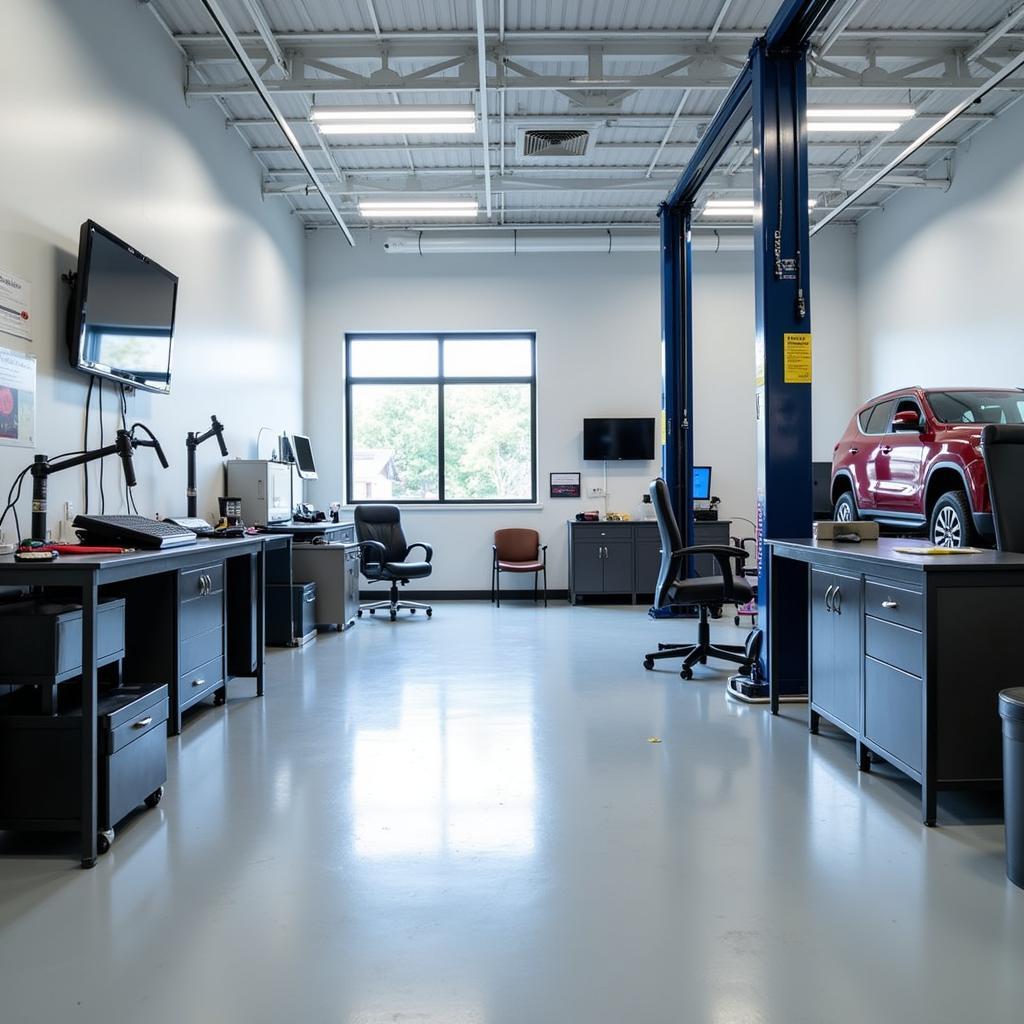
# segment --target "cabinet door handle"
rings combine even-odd
[[[201,678],[197,679],[194,679],[191,684],[193,688],[197,688],[201,687],[205,685],[205,679]]]
[[[893,610],[898,609],[899,604],[896,600],[890,599],[882,601],[881,606],[886,609]]]
[[[133,723],[133,728],[137,729],[141,729],[146,727],[151,724],[153,720],[151,716],[147,716]]]
[[[837,614],[841,614],[842,602],[842,596],[840,586],[837,584],[833,598],[833,611]]]
[[[830,585],[825,592],[824,603],[827,612],[832,612],[833,610],[831,602],[833,592],[836,588],[832,585]]]
[[[205,594],[205,576],[201,574],[197,577],[197,584],[198,590],[201,595]]]

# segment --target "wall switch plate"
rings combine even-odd
[[[588,487],[588,497],[594,498],[599,497],[606,497],[606,490],[602,487]]]

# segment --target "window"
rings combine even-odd
[[[926,395],[937,420],[948,424],[965,423],[1021,423],[1024,419],[1024,398],[1019,391],[979,391],[945,392],[931,391]]]
[[[896,400],[888,400],[877,405],[872,409],[863,429],[865,434],[882,434],[886,431]]]
[[[536,385],[535,338],[532,334],[354,335],[346,336],[347,502],[458,503],[530,502],[536,501]]]

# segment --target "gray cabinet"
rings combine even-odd
[[[343,630],[354,624],[358,608],[359,548],[356,544],[325,543],[321,544],[297,544],[292,547],[292,569],[294,579],[298,582],[311,581],[317,583],[315,621],[318,626],[334,626]]]
[[[851,730],[859,730],[860,652],[860,637],[862,602],[860,579],[843,574],[811,569],[810,619],[811,623],[811,700],[812,710]]]
[[[569,580],[570,602],[575,603],[587,596],[628,596],[634,604],[640,596],[647,598],[654,594],[661,563],[661,546],[657,523],[652,521],[584,523],[569,521]],[[730,544],[731,521],[726,520],[695,523],[695,544]],[[717,563],[712,556],[700,556],[694,560],[697,575],[718,575]]]

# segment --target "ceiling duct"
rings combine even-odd
[[[592,131],[585,126],[553,128],[523,126],[517,130],[517,156],[522,159],[576,159],[588,156],[592,150],[594,139]]]
[[[611,254],[653,252],[660,251],[660,236],[658,231],[638,229],[581,229],[569,231],[518,230],[405,231],[389,234],[384,243],[385,251],[394,254],[428,255],[443,254],[504,254],[509,255],[575,253]],[[735,232],[723,233],[710,230],[692,234],[692,246],[695,251],[716,252],[750,252],[753,248],[752,232]]]

